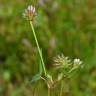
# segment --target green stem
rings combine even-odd
[[[48,96],[50,96],[50,88],[48,88]]]
[[[30,21],[31,28],[33,32],[33,33],[36,43],[40,57],[42,63],[43,71],[44,69],[44,73],[46,76],[46,71],[44,62],[41,50],[40,49],[38,41],[36,35],[33,25],[32,21]]]
[[[62,96],[63,86],[63,81],[61,81],[61,85],[60,88],[61,86],[60,91],[60,95],[58,96]]]

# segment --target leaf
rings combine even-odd
[[[41,76],[40,72],[39,74],[37,74],[34,76],[33,77],[31,81],[31,83],[35,81],[36,81],[40,80]]]
[[[39,73],[42,74],[43,73],[42,62],[40,61],[39,69]]]
[[[31,81],[31,83],[35,81],[41,80],[40,79],[43,71],[42,68],[42,64],[40,60],[39,69],[39,73],[34,76],[33,77]]]

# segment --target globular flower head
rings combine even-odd
[[[34,17],[35,17],[37,13],[36,12],[35,7],[34,7],[31,5],[30,4],[27,8],[27,10],[26,8],[23,14],[24,18],[26,18],[28,20],[32,21]]]
[[[57,75],[57,81],[59,81],[63,79],[65,77],[70,77],[73,71],[77,70],[80,66],[81,68],[82,62],[81,60],[76,58],[77,59],[71,60],[70,58],[66,57],[62,54],[63,55],[60,55],[54,59],[55,64],[54,62],[54,64],[57,71],[58,70],[56,77]]]
[[[71,64],[71,62],[67,56],[66,58],[63,54],[61,55],[60,55],[54,59],[55,64],[54,64],[57,69],[66,68],[68,68]]]

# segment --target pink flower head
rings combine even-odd
[[[25,9],[25,12],[23,14],[24,17],[27,18],[28,21],[29,19],[31,22],[36,15],[36,12],[35,7],[34,7],[31,5],[26,8],[28,9]]]

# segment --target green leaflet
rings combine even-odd
[[[42,65],[41,61],[40,60],[39,69],[39,73],[34,76],[33,77],[31,81],[32,82],[40,80],[42,73],[43,72]]]
[[[41,76],[40,72],[39,74],[37,74],[32,78],[31,83],[35,81],[36,81],[40,80]]]
[[[41,61],[40,62],[39,68],[39,72],[42,76],[43,70],[43,69]]]

